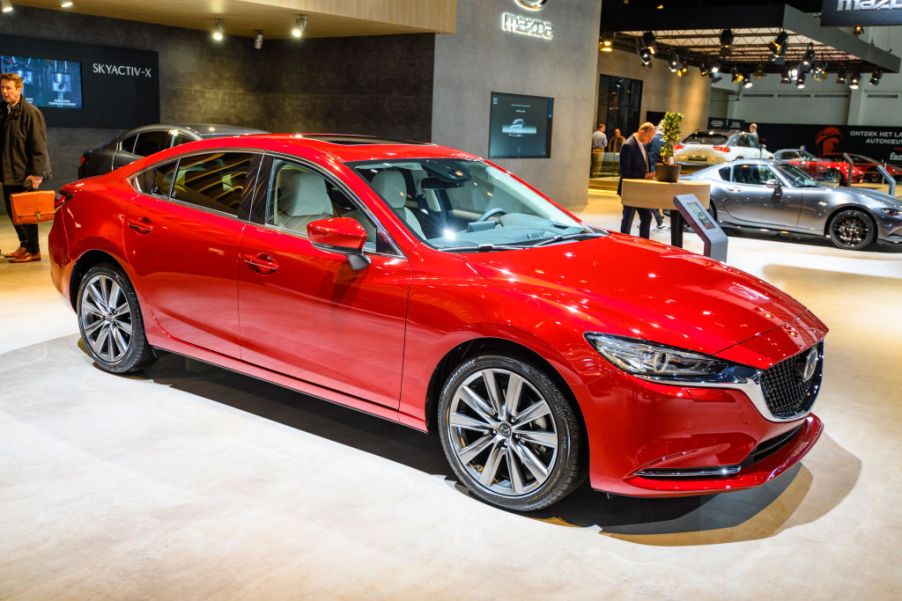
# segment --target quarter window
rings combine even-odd
[[[172,190],[172,198],[201,207],[210,209],[237,216],[239,209],[253,156],[248,153],[237,153],[219,152],[216,153],[185,157],[180,160],[176,177]]]
[[[139,134],[134,149],[133,153],[140,156],[148,156],[169,147],[170,138],[167,131],[161,131],[157,130],[153,131],[143,132]]]
[[[119,147],[122,152],[132,153],[135,143],[137,139],[137,134],[124,139],[119,143]]]
[[[147,194],[162,196],[168,196],[170,191],[174,173],[178,162],[174,161],[148,169],[135,176],[134,181],[138,191]]]

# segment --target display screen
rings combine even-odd
[[[489,147],[488,158],[550,158],[553,109],[553,98],[519,95],[491,92],[491,101]]]
[[[81,63],[73,61],[5,55],[0,58],[0,70],[4,73],[16,73],[22,77],[25,98],[32,104],[41,108],[82,109],[82,96]]]

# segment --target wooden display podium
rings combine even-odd
[[[676,195],[690,194],[695,196],[707,210],[710,205],[710,185],[704,182],[690,181],[682,181],[675,183],[659,182],[655,180],[637,179],[623,179],[622,184],[621,204],[628,207],[669,210],[671,222],[671,245],[682,247],[683,220],[681,215],[674,205],[674,199]]]

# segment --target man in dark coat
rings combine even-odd
[[[644,146],[651,142],[655,134],[655,126],[651,123],[643,123],[637,132],[632,135],[623,145],[620,152],[620,179],[618,185],[618,195],[622,194],[623,179],[650,179],[655,176],[650,171],[649,159]],[[639,211],[640,223],[640,236],[644,238],[650,238],[650,226],[652,214],[650,209],[637,208],[624,206],[620,232],[629,234],[635,212]]]
[[[16,193],[38,189],[45,178],[50,176],[50,165],[47,147],[47,134],[45,121],[41,112],[23,97],[23,83],[21,77],[14,73],[0,74],[0,91],[4,104],[0,112],[0,176],[7,213],[12,216],[10,196]],[[23,263],[41,260],[38,227],[34,224],[15,226],[20,245],[16,251],[4,255],[13,263]]]

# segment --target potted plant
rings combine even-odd
[[[661,123],[662,131],[662,135],[664,142],[660,154],[662,162],[656,164],[655,174],[658,181],[674,183],[678,181],[680,173],[680,165],[674,165],[674,145],[681,140],[681,123],[683,118],[683,114],[676,112],[667,112],[664,117]]]

